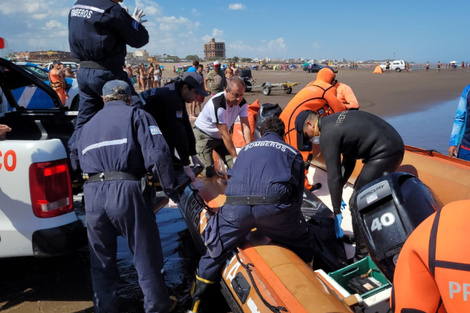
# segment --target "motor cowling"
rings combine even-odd
[[[408,237],[419,224],[438,209],[437,204],[431,190],[416,177],[408,173],[397,172],[386,175],[369,183],[357,192],[354,205],[356,209],[354,214],[358,214],[360,228],[364,235],[370,256],[374,262],[387,278],[392,283],[397,259],[403,245]]]

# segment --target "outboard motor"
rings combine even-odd
[[[258,112],[256,125],[254,134],[255,138],[255,139],[259,139],[261,137],[259,129],[263,121],[270,117],[274,116],[279,117],[282,112],[282,108],[277,104],[265,103],[260,105],[260,108]]]
[[[370,256],[374,262],[387,278],[392,283],[397,259],[403,245],[408,237],[419,224],[439,208],[429,188],[416,177],[408,173],[396,172],[384,176],[371,182],[359,190],[354,200],[360,228],[364,235]]]

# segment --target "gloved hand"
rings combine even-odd
[[[342,210],[346,209],[347,205],[342,198],[341,203],[341,210]]]
[[[145,15],[142,9],[136,7],[133,14],[132,13],[132,18],[136,21],[142,24],[148,21],[146,20],[142,20],[142,19]]]
[[[190,166],[189,165],[187,166],[183,166],[184,172],[191,180],[192,181],[194,182],[196,179],[195,175]]]
[[[192,162],[195,167],[200,166],[204,168],[205,166],[203,162],[199,159],[197,155],[193,155],[192,157],[191,155]]]
[[[335,215],[335,233],[337,238],[342,238],[343,236],[343,232],[341,228],[342,218],[343,220],[342,213],[338,213],[340,214]]]

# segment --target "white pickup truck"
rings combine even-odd
[[[87,243],[86,228],[74,206],[74,198],[66,144],[73,131],[73,121],[77,113],[59,107],[60,100],[55,92],[41,80],[8,61],[0,57],[0,124],[6,124],[13,129],[7,135],[7,139],[0,141],[0,258],[27,256],[45,256],[61,254],[84,247]],[[19,106],[13,94],[14,90],[26,86],[36,86],[44,91],[57,108],[28,110]],[[15,107],[14,111],[7,111],[8,106]]]

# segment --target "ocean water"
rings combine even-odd
[[[449,144],[449,140],[454,118],[457,108],[458,103],[458,99],[430,105],[426,110],[385,118],[385,120],[395,127],[402,137],[405,143],[422,149],[435,150],[444,154],[447,154]]]

